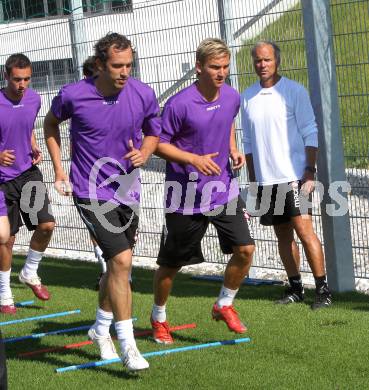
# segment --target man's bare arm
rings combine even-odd
[[[231,129],[230,142],[230,155],[232,162],[232,167],[235,171],[236,170],[240,169],[245,163],[245,157],[243,153],[239,152],[238,147],[237,149],[236,137],[235,126],[233,122]]]
[[[159,144],[155,153],[159,156],[169,161],[176,162],[185,165],[191,165],[197,169],[198,171],[207,176],[214,175],[218,175],[222,172],[220,168],[213,159],[215,157],[219,154],[218,152],[212,153],[205,155],[199,155],[185,151],[183,151],[171,144],[165,143],[159,143]]]
[[[31,140],[31,147],[33,156],[32,160],[32,164],[35,165],[39,164],[41,162],[42,158],[42,153],[40,148],[37,143],[34,130],[32,131]]]
[[[306,161],[306,165],[303,177],[302,178],[303,186],[302,184],[302,189],[303,193],[308,194],[309,194],[314,191],[315,187],[315,167],[317,159],[318,148],[311,146],[306,146],[305,149]]]
[[[71,187],[69,181],[68,175],[64,171],[62,166],[61,155],[61,142],[59,125],[62,121],[58,120],[50,110],[45,118],[44,123],[44,131],[45,141],[53,164],[55,176],[55,186],[59,193],[63,195],[71,195]]]

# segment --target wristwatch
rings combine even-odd
[[[305,166],[305,171],[307,171],[314,174],[316,173],[316,168],[311,166]]]

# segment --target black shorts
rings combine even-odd
[[[10,226],[10,235],[12,236],[16,234],[24,223],[29,231],[34,230],[40,223],[51,222],[55,222],[52,212],[51,205],[47,194],[47,190],[43,180],[42,174],[38,167],[33,166],[19,176],[9,181],[0,184],[0,190],[4,191]]]
[[[111,206],[107,212],[103,213],[99,210],[97,205],[91,205],[90,199],[83,199],[74,197],[74,202],[81,217],[87,228],[102,250],[104,259],[109,260],[121,252],[133,248],[137,239],[138,217],[129,206],[121,205],[117,205],[111,202],[103,201],[97,201],[100,206]]]
[[[257,197],[258,207],[264,211],[260,218],[260,224],[267,226],[272,226],[290,222],[291,218],[297,216],[311,214],[313,212],[309,206],[311,201],[311,194],[307,197],[301,194],[302,181],[295,181],[294,182],[284,183],[267,186],[259,186]]]
[[[254,245],[254,241],[250,233],[245,203],[240,197],[238,197],[237,206],[232,215],[227,215],[226,208],[218,215],[214,216],[208,216],[203,214],[185,215],[177,213],[170,213],[166,214],[166,232],[163,232],[162,237],[157,264],[175,268],[200,263],[205,261],[201,248],[201,241],[206,232],[209,222],[213,224],[217,231],[221,249],[224,254],[233,254],[233,247],[238,246]]]

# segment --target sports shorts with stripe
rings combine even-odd
[[[260,224],[267,226],[272,226],[287,223],[294,217],[302,215],[311,215],[312,211],[310,206],[311,198],[311,193],[309,196],[305,196],[301,193],[302,181],[295,181],[293,182],[283,183],[266,186],[258,186],[257,200],[258,204],[258,209],[263,209],[263,214],[260,218]]]

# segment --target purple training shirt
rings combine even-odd
[[[188,214],[204,213],[229,202],[238,196],[239,192],[237,181],[233,177],[229,160],[230,152],[230,137],[232,124],[238,112],[240,104],[240,98],[238,92],[226,84],[221,87],[218,99],[209,103],[201,94],[194,83],[169,99],[164,108],[162,116],[162,131],[160,142],[173,144],[181,150],[201,155],[219,152],[219,155],[212,159],[218,164],[222,171],[219,176],[206,176],[197,171],[193,166],[171,162],[167,162],[166,169],[166,205],[167,211]]]
[[[129,140],[132,139],[135,148],[139,149],[142,143],[142,134],[149,136],[159,136],[161,131],[161,123],[159,115],[159,107],[153,90],[145,84],[133,78],[129,78],[125,86],[117,95],[110,97],[103,97],[96,88],[92,77],[64,86],[53,100],[51,110],[57,119],[64,121],[71,118],[70,132],[72,149],[70,179],[73,186],[73,195],[79,198],[109,201],[130,205],[139,201],[140,189],[139,169],[134,169],[130,161],[122,157],[129,152]]]
[[[15,162],[10,166],[0,166],[0,183],[6,182],[17,177],[27,170],[32,166],[32,160],[33,156],[31,146],[31,138],[35,120],[41,105],[41,98],[36,92],[27,88],[21,100],[17,102],[11,100],[5,95],[4,90],[0,90],[0,150],[14,150],[15,158]]]

